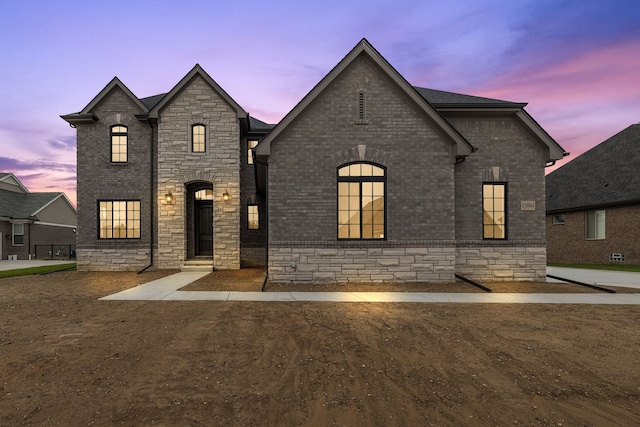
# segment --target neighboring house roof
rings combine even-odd
[[[0,189],[0,216],[3,220],[12,219],[37,219],[37,215],[58,199],[63,199],[75,213],[76,210],[63,192],[39,192],[31,193],[20,181],[13,173],[0,173],[0,181],[11,182],[11,184],[19,186],[25,192],[17,192],[8,190]]]
[[[595,208],[616,205],[640,203],[640,134],[640,124],[635,124],[627,128],[549,174],[546,179],[547,212],[554,212]]]
[[[20,181],[13,173],[0,173],[0,182],[4,182],[4,183],[15,187],[18,191],[18,193],[29,193],[29,191]]]
[[[31,219],[44,207],[63,195],[64,194],[59,192],[41,193],[32,193],[22,194],[4,190],[0,190],[0,216],[15,219]]]
[[[301,101],[285,116],[263,140],[256,149],[256,154],[260,156],[269,156],[271,149],[271,144],[298,116],[309,105],[355,60],[361,55],[365,55],[370,59],[388,75],[409,98],[413,100],[431,120],[436,123],[455,144],[458,156],[465,156],[470,154],[476,149],[430,105],[383,57],[366,39],[362,39]]]
[[[158,114],[174,97],[182,91],[182,90],[194,77],[199,76],[204,79],[211,88],[223,98],[232,109],[236,111],[237,118],[244,119],[246,118],[247,114],[241,106],[237,103],[205,72],[199,64],[196,64],[190,72],[168,93],[160,99],[160,101],[149,110],[149,118],[158,118]]]

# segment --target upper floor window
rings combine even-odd
[[[22,246],[24,243],[24,224],[20,223],[16,223],[12,224],[12,234],[13,238],[12,242],[13,246]]]
[[[507,224],[506,219],[507,215],[506,200],[506,183],[485,183],[483,186],[483,239],[507,239]]]
[[[385,199],[386,191],[386,172],[383,167],[367,163],[355,163],[338,168],[338,239],[384,239],[386,230],[386,203]]]
[[[140,201],[122,201],[115,200],[111,201],[99,201],[99,239],[139,239],[141,230]]]
[[[259,208],[257,204],[249,204],[248,207],[248,229],[253,230],[257,230],[260,228],[259,221]]]
[[[586,214],[586,218],[587,228],[586,226],[587,239],[605,239],[605,210],[596,210],[594,211],[588,211]]]
[[[247,153],[247,164],[253,164],[253,150],[258,144],[258,140],[248,140],[247,143],[248,148]]]
[[[128,160],[128,130],[126,126],[120,125],[116,125],[111,127],[111,162],[116,163],[126,163]]]
[[[196,124],[192,126],[192,152],[206,152],[205,138],[206,140],[205,133],[205,126],[201,124]]]
[[[566,219],[564,214],[553,215],[553,221],[552,221],[554,225],[561,225],[565,224]]]

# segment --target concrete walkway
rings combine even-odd
[[[17,260],[13,261],[5,260],[0,260],[0,271],[4,271],[17,269],[21,269],[44,266],[50,265],[67,264],[77,262],[74,260]]]
[[[222,291],[180,291],[181,288],[203,277],[209,273],[178,273],[100,299],[103,300],[143,300],[184,301],[207,300],[224,301],[299,302],[394,302],[435,303],[516,303],[539,304],[609,304],[640,305],[640,294],[621,294],[591,293],[563,294],[551,293],[537,294],[515,293],[436,293],[414,292],[244,292]],[[607,279],[616,280],[616,286],[624,286],[622,283],[635,287],[640,285],[640,273],[627,273],[619,277],[616,273],[610,276],[604,271],[588,270],[591,282],[598,280],[598,284],[614,285]],[[571,277],[573,269],[554,269],[550,274],[575,280],[583,271]]]

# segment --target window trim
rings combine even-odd
[[[482,203],[481,210],[482,208],[482,226],[481,231],[483,240],[490,240],[501,241],[508,240],[509,231],[508,220],[508,183],[501,181],[488,181],[482,183],[481,201]],[[485,208],[484,210],[485,194],[485,185],[499,186],[503,186],[504,196],[504,237],[485,237],[485,226],[496,226],[489,224],[485,224],[484,218]]]
[[[142,204],[140,199],[101,199],[97,201],[97,239],[101,241],[122,240],[140,240],[142,237]],[[118,202],[124,202],[128,204],[130,202],[134,203],[138,202],[138,211],[140,215],[138,233],[138,237],[100,237],[102,229],[101,224],[101,203],[110,203]],[[113,221],[113,205],[111,211],[111,235],[113,236],[114,232]],[[125,223],[128,225],[125,229],[127,235],[129,234],[129,230],[128,226],[129,218],[125,217]],[[125,210],[125,214],[128,215],[129,210],[127,205]],[[135,231],[135,227],[131,230]]]
[[[24,223],[12,223],[12,236],[11,243],[12,241],[12,246],[16,246],[19,247],[24,246],[24,238],[25,232],[24,227]],[[22,226],[22,230],[21,233],[17,233],[16,230],[16,226]],[[17,235],[22,237],[22,241],[18,243],[17,244],[16,239]]]
[[[201,123],[194,123],[191,127],[191,152],[200,154],[202,153],[206,153],[207,149],[206,126],[205,124]],[[202,144],[203,147],[201,151],[196,151],[195,148],[195,135],[196,137],[195,131],[196,127],[202,127],[203,131],[202,136],[203,139]]]
[[[336,217],[335,221],[336,227],[336,238],[340,241],[387,241],[387,220],[388,216],[387,207],[387,168],[383,165],[377,163],[364,161],[353,161],[341,165],[336,168]],[[340,195],[339,190],[339,184],[342,182],[359,182],[359,193],[360,231],[359,235],[363,236],[362,228],[363,224],[362,218],[363,214],[362,207],[362,182],[381,182],[384,184],[383,201],[384,229],[382,238],[365,238],[361,237],[355,238],[349,237],[345,238],[339,236],[340,232],[340,220],[339,199]],[[339,173],[342,168],[350,166],[355,164],[370,165],[382,169],[384,175],[380,176],[340,176]]]
[[[606,209],[595,209],[591,210],[585,212],[585,234],[586,240],[591,240],[595,241],[600,240],[606,240]],[[596,216],[598,212],[602,212],[603,218],[603,224],[602,237],[598,237],[599,234],[598,231]],[[589,237],[589,214],[594,214],[595,237]]]
[[[251,203],[247,204],[247,230],[251,230],[253,231],[260,230],[260,225],[261,227],[260,220],[260,212],[259,205],[256,203]],[[250,211],[251,206],[256,208],[255,215],[255,216],[257,220],[257,228],[253,228],[250,226],[252,222],[250,221],[252,213]]]
[[[118,164],[124,164],[128,163],[128,157],[129,159],[128,150],[128,126],[121,124],[115,124],[110,127],[110,159],[111,163]],[[125,156],[126,160],[122,161],[123,160],[114,160],[114,137],[125,137],[125,145],[124,143],[125,151]],[[124,132],[114,132],[114,128],[118,128],[119,127],[126,129]]]

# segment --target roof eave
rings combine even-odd
[[[504,105],[486,104],[460,104],[438,103],[431,103],[432,107],[436,109],[439,112],[477,112],[500,113],[513,113],[521,110],[528,104],[524,103]]]
[[[640,199],[637,198],[635,199],[620,201],[616,201],[594,204],[585,205],[579,206],[573,206],[561,208],[548,209],[546,212],[548,214],[552,214],[566,212],[570,212],[590,210],[607,208],[616,207],[628,206],[633,205],[640,205]]]
[[[549,153],[547,161],[550,162],[560,160],[569,154],[527,113],[525,109],[522,109],[515,113],[516,117],[529,128],[534,135],[544,144],[549,148]]]
[[[61,115],[60,117],[64,120],[73,125],[91,123],[98,122],[98,117],[92,113],[88,114],[72,113],[74,114]]]

